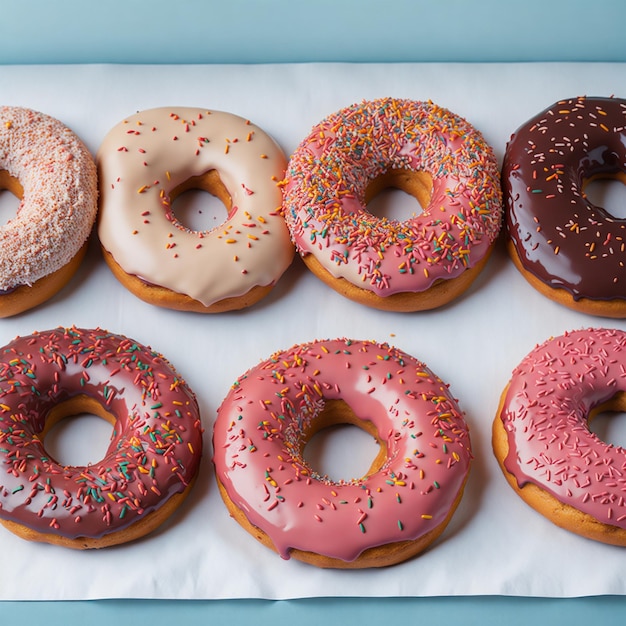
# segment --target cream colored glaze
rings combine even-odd
[[[280,147],[260,128],[233,114],[195,108],[173,107],[152,109],[135,114],[115,126],[106,136],[97,155],[101,187],[101,203],[98,233],[103,246],[127,274],[135,275],[147,282],[188,296],[208,306],[225,298],[241,296],[254,287],[273,285],[291,263],[294,252],[281,212],[281,193],[278,185],[284,174],[286,159]],[[225,222],[209,231],[194,231],[178,222],[170,210],[172,192],[192,178],[212,170],[216,170],[231,199],[233,205]]]

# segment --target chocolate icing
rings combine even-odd
[[[512,136],[507,146],[502,175],[506,212],[506,228],[524,268],[550,287],[566,289],[576,300],[584,298],[602,301],[626,298],[626,220],[611,215],[603,208],[592,204],[584,194],[584,184],[593,178],[613,178],[626,172],[626,99],[579,97],[558,102],[525,123]]]

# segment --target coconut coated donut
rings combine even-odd
[[[150,349],[128,338],[99,329],[91,330],[59,328],[16,339],[0,350],[0,522],[22,538],[80,549],[105,547],[136,539],[152,531],[173,513],[188,493],[198,470],[202,449],[202,434],[199,411],[194,394],[166,360]],[[59,419],[83,412],[93,413],[112,423],[115,429],[104,459],[88,466],[62,466],[45,451],[45,435]]]
[[[315,126],[294,152],[288,165],[284,189],[285,217],[298,250],[304,261],[317,276],[346,297],[376,308],[404,311],[431,309],[447,303],[466,290],[485,265],[501,226],[502,209],[499,173],[495,156],[478,131],[460,117],[432,103],[387,98],[353,105],[331,115]],[[416,197],[424,209],[422,213],[402,222],[376,216],[367,211],[367,202],[384,187],[397,187]]]
[[[98,231],[105,258],[117,278],[134,294],[149,303],[170,308],[201,312],[221,312],[250,306],[268,293],[291,262],[294,252],[281,211],[281,193],[278,185],[284,174],[286,159],[278,145],[262,129],[239,117],[228,113],[195,108],[174,107],[152,109],[135,114],[115,126],[107,135],[97,155],[101,184],[101,207]],[[207,231],[195,231],[182,224],[172,212],[172,203],[178,195],[191,188],[204,189],[222,200],[229,212],[227,219],[219,226]]]
[[[547,341],[530,352],[516,368],[503,394],[493,426],[493,445],[495,454],[510,485],[531,506],[560,527],[598,541],[621,546],[626,546],[626,503],[624,499],[626,452],[623,448],[605,443],[589,430],[589,422],[601,411],[626,411],[626,332],[612,329],[588,329],[569,332]]]
[[[586,183],[598,178],[616,178],[626,182],[626,100],[614,98],[579,97],[560,101],[533,117],[515,132],[507,146],[503,168],[503,179],[509,252],[513,261],[524,277],[542,294],[572,309],[590,314],[618,318],[626,318],[626,219],[613,216],[604,209],[591,203],[585,194]]]
[[[232,516],[257,539],[282,555],[322,567],[359,568],[393,565],[422,551],[442,533],[460,500],[469,469],[471,455],[468,428],[446,385],[418,360],[385,344],[341,339],[306,343],[273,355],[240,377],[220,406],[214,429],[214,460],[219,489]],[[334,481],[316,472],[302,455],[307,441],[320,429],[339,423],[355,424],[375,436],[381,449],[367,475],[358,479]]]
[[[0,110],[0,189],[7,189],[20,199],[17,216],[0,226],[0,317],[15,315],[40,304],[53,296],[68,282],[79,266],[87,249],[87,241],[96,218],[97,206],[97,178],[94,160],[79,138],[61,122],[45,114],[19,107],[3,106]]]

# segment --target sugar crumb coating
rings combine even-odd
[[[8,290],[24,285],[31,285],[66,265],[77,253],[86,241],[91,231],[97,213],[97,179],[95,161],[81,140],[61,122],[45,114],[22,107],[2,106],[0,110],[0,169],[19,182],[23,193],[16,216],[0,227],[0,290]]]

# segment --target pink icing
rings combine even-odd
[[[385,344],[339,339],[304,344],[274,355],[239,378],[219,409],[214,431],[214,460],[217,476],[233,502],[243,510],[249,521],[267,534],[282,557],[287,559],[292,548],[318,553],[352,562],[367,548],[405,540],[415,540],[444,521],[460,491],[468,472],[471,454],[468,430],[456,401],[450,395],[447,386],[423,364],[408,355]],[[371,420],[387,447],[387,457],[379,471],[356,480],[332,481],[316,473],[302,456],[302,428],[316,419],[328,399],[344,400],[361,420]]]
[[[516,479],[520,487],[530,482],[547,491],[560,501],[584,512],[605,523],[626,529],[626,504],[624,497],[626,486],[626,452],[623,448],[605,443],[589,430],[587,420],[591,410],[613,398],[617,393],[626,391],[626,332],[613,329],[589,329],[569,332],[537,346],[514,371],[500,416],[508,435],[509,450],[504,466]]]
[[[465,120],[434,104],[389,98],[350,106],[326,118],[301,142],[291,158],[287,168],[284,191],[285,218],[300,255],[313,255],[331,274],[382,296],[403,292],[424,292],[437,280],[454,278],[486,256],[500,229],[502,212],[499,172],[495,156],[478,131]],[[364,200],[365,190],[370,182],[391,169],[401,169],[431,174],[433,182],[430,204],[418,215],[403,222],[376,217],[368,212]]]

